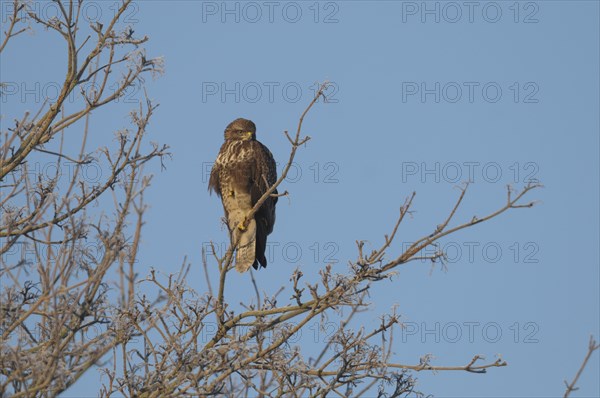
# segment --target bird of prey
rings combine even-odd
[[[237,271],[241,273],[245,272],[252,266],[256,269],[267,266],[267,260],[265,256],[267,237],[273,230],[275,219],[276,196],[270,196],[262,205],[253,217],[245,223],[248,214],[260,198],[277,180],[276,163],[269,149],[256,139],[256,125],[251,121],[240,117],[227,126],[224,133],[225,140],[220,150],[211,172],[209,183],[209,191],[215,191],[221,198],[232,245],[238,244],[235,262]],[[272,193],[277,194],[276,190]]]

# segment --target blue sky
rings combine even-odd
[[[584,356],[590,334],[599,336],[599,130],[599,3],[595,1],[479,2],[394,2],[390,1],[274,2],[138,1],[127,21],[138,34],[148,34],[147,55],[165,58],[166,72],[160,79],[147,81],[149,96],[161,104],[150,126],[150,140],[171,145],[173,156],[164,172],[156,165],[149,167],[156,175],[145,199],[151,206],[147,214],[138,271],[142,276],[152,267],[166,273],[177,271],[185,255],[193,266],[188,282],[200,293],[206,289],[201,266],[201,249],[208,241],[227,242],[219,221],[223,210],[217,197],[207,194],[207,173],[221,145],[225,126],[239,116],[255,121],[258,139],[269,147],[282,168],[290,149],[282,131],[295,129],[299,116],[314,94],[315,82],[332,81],[331,102],[317,104],[305,121],[304,132],[313,138],[299,150],[293,170],[280,189],[290,191],[290,198],[280,198],[268,269],[255,274],[263,291],[271,294],[287,283],[292,270],[299,266],[310,281],[329,260],[336,261],[334,269],[344,273],[348,261],[356,258],[355,240],[365,240],[374,247],[388,233],[406,196],[416,190],[413,217],[405,222],[389,255],[398,254],[404,245],[432,232],[446,216],[459,192],[455,187],[470,178],[474,181],[455,220],[470,220],[503,206],[507,183],[519,189],[531,178],[540,180],[546,188],[531,193],[529,198],[541,201],[534,209],[516,209],[490,222],[452,236],[441,242],[451,257],[447,273],[418,262],[402,267],[393,281],[384,281],[371,293],[372,309],[358,318],[355,326],[368,328],[395,305],[407,328],[395,338],[396,361],[413,364],[430,352],[438,365],[464,365],[477,353],[492,361],[500,353],[510,366],[491,370],[485,375],[462,373],[418,373],[420,390],[440,397],[471,396],[476,397],[563,396],[565,379],[572,379]],[[40,83],[42,88],[64,77],[61,42],[37,27],[37,35],[18,37],[1,60],[2,81]],[[117,106],[98,112],[92,128],[92,143],[100,143],[126,123],[127,112],[142,96],[134,88]],[[595,354],[572,396],[600,397],[600,356]],[[231,275],[230,301],[238,302],[255,296],[248,275]],[[38,99],[17,94],[2,102],[2,117],[11,120]],[[63,396],[96,395],[99,376],[93,370]],[[316,328],[301,336],[301,344],[311,346]],[[105,13],[113,2],[100,2]]]

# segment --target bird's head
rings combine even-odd
[[[238,118],[232,122],[226,127],[224,135],[225,135],[225,140],[239,140],[243,141],[254,140],[256,139],[256,127],[254,123],[250,120],[242,118]]]

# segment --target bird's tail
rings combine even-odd
[[[237,234],[238,244],[236,258],[236,270],[241,273],[245,272],[254,264],[256,256],[255,257],[256,239],[256,222],[253,218],[249,223],[246,229],[242,231],[238,228],[235,229],[234,238]]]

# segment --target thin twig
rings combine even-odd
[[[594,352],[600,348],[600,345],[597,343],[592,335],[588,344],[588,350],[586,355],[579,369],[571,383],[568,383],[565,379],[566,390],[564,396],[566,398],[570,395],[571,392],[578,390],[576,386],[577,382],[586,366],[590,358]]]

